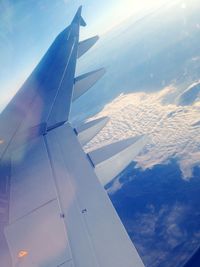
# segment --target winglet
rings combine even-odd
[[[86,22],[84,20],[81,15],[82,10],[82,6],[80,6],[77,11],[72,21],[72,24],[76,24],[76,23],[82,26],[86,26]]]

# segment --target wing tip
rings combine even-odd
[[[82,17],[81,12],[82,14],[82,6],[82,5],[78,7],[80,8],[78,8],[76,13],[72,21],[72,24],[77,23],[84,27],[86,26],[86,22],[85,21]]]

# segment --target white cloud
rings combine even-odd
[[[200,109],[200,101],[191,106],[177,106],[174,104],[164,105],[163,101],[177,89],[172,86],[170,86],[157,93],[153,93],[149,94],[145,93],[134,93],[126,95],[121,95],[113,101],[104,107],[104,109],[95,117],[110,116],[110,121],[106,127],[86,146],[86,151],[91,150],[110,143],[119,140],[140,134],[146,134],[150,137],[151,141],[142,153],[134,159],[137,162],[138,166],[144,169],[153,167],[154,165],[167,162],[170,158],[174,158],[178,159],[182,173],[184,178],[188,178],[192,177],[192,171],[194,166],[200,164],[200,154],[199,150],[200,140],[200,127],[191,126],[199,121]]]
[[[115,179],[113,183],[112,187],[108,188],[107,191],[110,195],[115,193],[116,192],[120,189],[121,189],[123,185],[120,181],[119,178],[117,179]]]

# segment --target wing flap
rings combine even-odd
[[[11,160],[12,166],[10,184],[10,197],[9,222],[5,229],[5,233],[8,245],[11,253],[13,266],[27,267],[44,266],[52,267],[59,266],[65,262],[70,262],[74,267],[66,229],[61,213],[57,192],[50,161],[43,136],[41,135],[13,152]],[[20,256],[21,251],[26,251],[26,256]]]
[[[48,151],[49,151],[58,187],[60,202],[65,218],[66,228],[68,231],[70,241],[70,246],[73,251],[75,266],[88,267],[100,266],[109,267],[134,266],[144,266],[113,207],[104,189],[99,183],[92,166],[80,145],[73,130],[68,123],[50,132],[46,136]],[[69,188],[71,193],[68,192]],[[88,261],[90,257],[90,263]]]
[[[12,257],[13,262],[13,266],[27,267],[46,266],[51,267],[60,266],[63,262],[70,261],[72,266],[73,263],[68,241],[66,235],[65,227],[63,222],[60,217],[58,200],[55,200],[47,204],[34,211],[6,227],[5,230],[6,237],[9,245]],[[25,253],[24,257],[20,256],[24,250]]]
[[[10,210],[9,219],[10,223],[14,222],[22,217],[46,203],[56,198],[56,192],[52,172],[51,167],[45,145],[43,135],[34,139],[27,144],[20,147],[12,153],[12,171],[10,195]]]
[[[50,131],[44,136],[37,137],[24,146],[12,153],[10,213],[9,223],[5,230],[8,245],[11,253],[13,264],[21,264],[22,267],[30,266],[35,267],[31,262],[35,262],[37,266],[43,266],[54,267],[64,264],[79,267],[110,267],[133,266],[142,267],[144,266],[136,250],[126,232],[104,189],[100,184],[95,174],[94,169],[83,150],[72,127],[68,123],[61,126]],[[20,251],[26,249],[27,255],[22,261],[17,256]]]

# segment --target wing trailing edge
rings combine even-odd
[[[89,153],[88,155],[92,162],[94,166],[96,174],[99,178],[102,183],[105,184],[112,180],[115,177],[130,164],[133,160],[141,151],[147,143],[147,138],[145,135],[141,135],[114,143],[98,149]]]
[[[81,145],[83,146],[88,143],[91,139],[95,137],[102,128],[108,123],[109,119],[108,117],[103,117],[86,123],[76,128],[75,129],[78,138]]]

